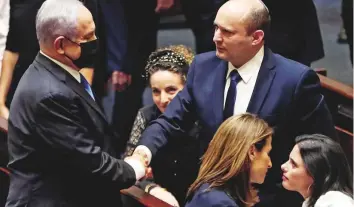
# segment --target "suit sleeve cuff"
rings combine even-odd
[[[145,176],[145,168],[140,161],[132,159],[129,159],[124,161],[131,166],[134,170],[136,176],[136,180],[139,180]]]

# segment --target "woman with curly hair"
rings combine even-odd
[[[152,90],[153,105],[147,106],[140,109],[134,123],[124,156],[128,156],[132,154],[139,141],[142,133],[150,122],[155,120],[162,113],[163,113],[168,105],[177,94],[184,87],[189,66],[195,56],[188,47],[180,45],[159,49],[150,55],[145,70],[146,74],[146,78]],[[161,150],[158,153],[151,164],[153,172],[153,180],[145,180],[139,184],[145,191],[170,203],[174,201],[169,201],[166,194],[168,192],[172,193],[178,201],[179,205],[183,206],[188,187],[196,177],[199,165],[197,136],[198,136],[198,123],[191,130],[180,137],[173,139]],[[167,188],[166,192],[163,188]]]

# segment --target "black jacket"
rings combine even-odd
[[[135,181],[135,172],[126,162],[114,158],[115,150],[111,147],[115,145],[115,140],[103,113],[96,103],[85,90],[83,86],[66,71],[44,56],[39,54],[23,76],[16,91],[10,110],[8,138],[10,160],[8,166],[11,172],[9,195],[7,201],[6,207],[35,206],[51,207],[58,206],[121,206],[119,190],[133,185]]]

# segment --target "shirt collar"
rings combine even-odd
[[[226,79],[228,79],[231,72],[232,71],[236,69],[241,77],[243,82],[245,82],[246,83],[246,85],[253,75],[256,75],[260,68],[263,60],[264,54],[264,46],[262,46],[260,50],[257,52],[255,56],[239,68],[234,67],[231,63],[230,61],[228,64],[228,70],[227,74]]]
[[[44,52],[40,51],[40,53],[58,65],[65,70],[71,75],[80,83],[81,83],[81,80],[80,73],[76,70],[71,67],[64,64],[60,62],[59,61],[52,58],[45,54]]]

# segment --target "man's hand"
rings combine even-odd
[[[123,72],[118,71],[114,71],[112,74],[111,80],[113,89],[119,91],[124,91],[131,83],[131,75]]]
[[[132,157],[136,157],[143,162],[143,163],[146,168],[149,164],[149,160],[150,161],[148,158],[148,156],[144,151],[143,149],[136,148],[133,153],[132,156]]]
[[[0,107],[0,117],[5,118],[7,121],[9,117],[9,109],[3,104],[1,104]]]
[[[150,194],[159,199],[173,206],[175,206],[179,207],[178,201],[176,199],[172,194],[163,188],[162,188],[158,186],[150,190],[149,194]]]
[[[146,169],[146,173],[144,179],[152,179],[153,178],[153,174],[152,169],[151,167],[147,167]]]
[[[155,9],[155,12],[158,13],[162,11],[162,10],[166,10],[172,7],[174,3],[174,0],[157,0],[157,5]]]

